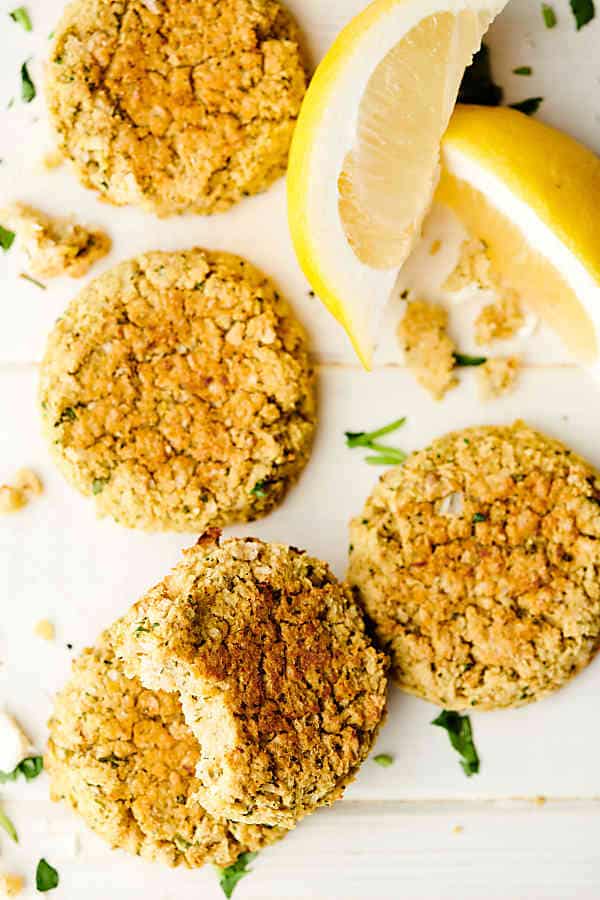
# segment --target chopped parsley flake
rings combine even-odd
[[[62,412],[56,424],[61,424],[67,421],[71,422],[77,420],[77,415],[75,411],[72,407],[66,407]]]
[[[570,5],[576,22],[577,30],[579,30],[589,23],[595,16],[595,7],[594,0],[570,0]]]
[[[43,857],[38,863],[36,871],[36,887],[39,892],[46,892],[56,888],[59,883],[59,875],[56,869],[49,864]]]
[[[4,830],[15,843],[18,843],[18,836],[14,825],[10,819],[6,814],[0,806],[0,828],[4,829]]]
[[[521,66],[513,69],[513,74],[521,76],[531,76],[534,70],[529,66]]]
[[[483,365],[487,362],[487,357],[476,357],[458,353],[454,353],[454,358],[455,366],[462,367],[475,367]]]
[[[32,25],[30,17],[25,7],[21,6],[9,13],[11,19],[22,26],[26,32],[32,32]]]
[[[543,101],[544,98],[540,97],[534,97],[508,105],[512,108],[527,115],[534,115],[538,110]]]
[[[392,766],[394,762],[394,758],[388,754],[379,754],[373,758],[375,763],[384,768]]]
[[[109,478],[98,478],[93,480],[92,485],[92,491],[93,495],[97,495],[101,493],[109,482]]]
[[[15,233],[5,228],[0,225],[0,245],[5,253],[11,248],[11,247],[14,242],[15,238]]]
[[[542,3],[542,14],[546,27],[550,29],[556,27],[557,23],[557,17],[554,8],[550,5],[546,3]]]
[[[489,106],[500,106],[503,99],[503,89],[494,82],[492,73],[489,47],[484,43],[480,50],[475,54],[471,66],[466,69],[459,92],[458,101],[462,103]]]
[[[267,496],[269,483],[267,480],[259,480],[254,486],[249,493],[259,498],[264,498]]]
[[[377,455],[365,457],[365,461],[371,465],[401,465],[406,459],[406,455],[403,450],[379,443],[377,439],[395,431],[404,425],[406,421],[406,416],[372,432],[345,432],[346,446],[351,448],[363,447],[375,451]]]
[[[472,524],[476,524],[484,522],[488,520],[488,518],[486,514],[477,512],[479,513],[474,514],[472,521],[474,523]]]
[[[468,778],[480,771],[480,760],[474,743],[471,724],[468,716],[461,716],[458,712],[444,710],[431,724],[446,730],[452,746],[461,756],[461,765]]]
[[[27,781],[35,780],[43,769],[43,758],[40,756],[28,757],[21,761],[12,772],[8,773],[0,772],[0,784],[6,783],[10,781],[16,781],[19,775],[23,775]]]
[[[258,855],[256,852],[246,852],[240,854],[235,862],[227,868],[216,868],[220,875],[219,884],[226,898],[230,898],[240,880],[252,871],[248,866]]]
[[[27,61],[21,65],[21,94],[22,100],[26,103],[30,103],[36,96],[36,88],[28,72]]]

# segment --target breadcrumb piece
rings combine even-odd
[[[547,802],[547,798],[542,795],[540,795],[535,797],[534,802],[536,806],[545,806]]]
[[[455,825],[453,829],[453,833],[455,834],[459,834],[463,833],[464,829],[464,827],[460,825]]]
[[[0,874],[0,897],[14,897],[19,895],[23,891],[24,885],[24,880],[21,876],[13,874]]]
[[[0,486],[0,515],[9,514],[17,511],[27,505],[27,498],[23,492],[12,486],[4,484]]]
[[[65,160],[63,153],[58,149],[54,149],[45,154],[42,159],[42,166],[46,171],[51,171],[61,166]]]
[[[433,395],[436,400],[441,400],[447,391],[457,385],[457,380],[453,373],[455,365],[455,345],[446,332],[448,317],[446,310],[438,305],[419,300],[410,302],[405,315],[398,326],[398,336],[404,348],[406,364],[414,374],[418,382]]]
[[[34,628],[34,634],[46,641],[54,641],[56,632],[54,624],[46,619],[38,621]]]
[[[458,262],[454,270],[448,277],[442,289],[452,292],[458,292],[469,286],[476,285],[481,289],[485,289],[494,287],[490,271],[490,262],[484,242],[477,238],[469,238],[462,243]]]
[[[475,336],[478,344],[487,344],[494,340],[501,340],[513,337],[523,325],[525,320],[518,294],[513,290],[508,290],[501,295],[496,303],[486,305],[479,315],[475,322]]]
[[[14,203],[0,213],[0,220],[16,232],[20,243],[29,258],[31,272],[41,278],[50,278],[65,275],[75,278],[84,276],[94,262],[107,255],[111,248],[111,240],[105,232],[86,228],[67,218],[55,218],[22,203]]]
[[[26,495],[33,495],[40,496],[43,492],[43,484],[40,478],[33,470],[27,468],[23,468],[18,471],[14,481],[14,487]]]
[[[481,399],[485,401],[497,398],[509,392],[513,389],[520,370],[520,360],[515,357],[490,359],[478,369],[479,387]]]

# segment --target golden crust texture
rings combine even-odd
[[[277,0],[76,0],[70,4],[56,32],[49,63],[46,91],[49,108],[63,154],[72,161],[81,182],[115,205],[136,204],[162,216],[191,211],[206,214],[222,211],[248,194],[259,193],[286,170],[290,141],[306,87],[306,73],[296,25]]]
[[[369,752],[385,711],[386,661],[366,636],[362,616],[349,590],[338,582],[325,564],[293,548],[252,539],[219,541],[219,532],[207,533],[165,580],[142,598],[120,625],[117,641],[128,672],[138,674],[144,684],[180,693],[186,720],[203,747],[197,773],[201,783],[197,798],[214,815],[238,821],[291,827],[307,813],[338,798]]]
[[[184,865],[194,869],[209,861],[223,867],[231,864],[241,852],[259,849],[283,836],[282,830],[217,821],[202,809],[195,798],[198,783],[194,773],[200,754],[198,743],[185,723],[176,695],[146,690],[138,680],[126,678],[115,655],[110,631],[102,635],[95,648],[86,650],[74,663],[70,680],[56,698],[52,717],[49,723],[50,735],[45,765],[49,773],[52,800],[65,800],[96,833],[114,847],[172,866]]]
[[[484,709],[525,705],[555,690],[590,662],[600,645],[600,478],[593,468],[562,445],[519,422],[511,427],[476,427],[447,435],[383,476],[360,516],[352,521],[349,581],[355,587],[383,645],[392,654],[393,676],[400,688],[447,708],[461,709],[473,706]]]
[[[252,520],[273,509],[309,458],[315,424],[313,378],[304,332],[270,281],[250,264],[233,255],[195,250],[174,253],[150,253],[117,266],[88,285],[57,323],[49,339],[41,374],[40,400],[45,433],[63,474],[84,494],[94,496],[99,514],[109,514],[126,526],[150,530],[201,531],[212,525]]]

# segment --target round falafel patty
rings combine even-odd
[[[226,209],[243,197],[263,190],[285,171],[292,134],[306,87],[306,71],[297,28],[288,12],[274,0],[77,0],[69,5],[56,31],[49,63],[46,90],[50,114],[64,155],[71,160],[82,184],[99,192],[102,198],[116,205],[136,204],[163,217],[191,210],[205,215]]]
[[[290,827],[317,807],[339,798],[370,750],[386,708],[386,659],[373,647],[365,632],[363,619],[349,589],[336,580],[327,565],[295,549],[254,539],[222,541],[216,529],[184,554],[184,560],[165,579],[138,602],[120,624],[115,639],[126,663],[125,669],[151,688],[179,692],[186,721],[203,747],[198,766],[198,801],[215,816],[238,821]]]
[[[54,456],[67,479],[84,494],[94,497],[99,514],[108,514],[123,525],[147,530],[204,531],[208,526],[255,520],[278,504],[309,458],[315,424],[314,386],[305,333],[270,280],[243,259],[229,254],[197,249],[173,253],[153,252],[121,264],[91,282],[70,305],[50,334],[41,373],[40,399],[45,433]]]
[[[393,678],[402,689],[449,709],[515,707],[534,701],[557,689],[588,664],[600,646],[600,477],[593,467],[558,442],[518,422],[511,427],[477,427],[449,434],[409,457],[405,465],[388,471],[376,486],[363,511],[351,524],[351,547],[348,580],[354,586],[384,648],[392,655]]]
[[[113,847],[173,866],[182,864],[194,869],[209,861],[223,867],[232,864],[242,851],[255,851],[285,835],[283,830],[214,820],[195,800],[198,784],[194,774],[201,750],[184,719],[177,695],[146,690],[137,679],[127,679],[115,654],[110,630],[104,633],[94,648],[85,650],[74,662],[71,678],[56,698],[49,726],[50,734],[45,766],[49,773],[52,800],[66,800],[91,828]]]

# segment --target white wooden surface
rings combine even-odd
[[[394,691],[378,750],[395,754],[396,765],[384,771],[369,761],[342,803],[305,821],[286,841],[262,854],[234,896],[262,900],[378,898],[505,900],[594,900],[600,896],[600,768],[598,764],[600,661],[559,694],[539,704],[517,711],[472,716],[483,769],[478,777],[466,780],[443,732],[430,726],[435,708]],[[61,0],[29,0],[35,33],[25,34],[4,15],[18,3],[0,0],[0,204],[15,198],[106,226],[115,241],[112,256],[91,273],[142,250],[200,245],[244,253],[276,278],[310,329],[320,372],[321,426],[312,462],[285,505],[267,520],[236,531],[294,543],[330,561],[341,577],[346,567],[348,518],[359,510],[379,472],[364,464],[362,451],[344,448],[343,430],[370,428],[403,414],[410,420],[396,442],[410,451],[452,427],[485,422],[508,422],[519,416],[563,439],[600,465],[599,387],[569,363],[557,341],[541,329],[523,350],[529,366],[516,393],[490,406],[479,405],[472,371],[442,405],[431,402],[404,370],[391,331],[400,309],[392,303],[376,370],[371,376],[358,369],[341,332],[313,298],[295,261],[287,234],[284,183],[221,217],[160,222],[131,210],[112,210],[78,186],[66,167],[46,174],[38,164],[48,140],[42,100],[3,111],[12,96],[18,97],[18,70],[25,58],[39,88],[47,39],[61,8]],[[24,262],[15,251],[0,259],[0,481],[9,480],[15,469],[28,464],[40,472],[46,484],[45,495],[20,514],[0,520],[0,702],[22,718],[41,749],[52,693],[65,679],[72,656],[173,564],[193,536],[141,535],[95,519],[90,504],[73,492],[52,467],[40,436],[34,401],[38,366],[48,328],[77,288],[72,281],[56,282],[44,293],[18,278]],[[23,837],[17,849],[0,833],[0,867],[24,872],[28,877],[27,898],[36,895],[31,876],[38,858],[44,854],[61,872],[57,898],[179,900],[220,897],[213,871],[170,872],[106,849],[67,809],[49,804],[44,776],[34,783],[6,786],[0,797]],[[600,152],[600,20],[577,35],[565,0],[554,0],[561,24],[553,31],[544,30],[537,0],[513,0],[492,31],[497,78],[512,100],[539,94],[547,97],[539,115],[570,130]],[[316,60],[348,17],[361,8],[363,0],[290,0]],[[32,635],[33,624],[42,617],[57,623],[57,641],[49,646]],[[463,349],[472,349],[464,327],[474,308],[467,303],[452,319]],[[418,259],[406,275],[411,284],[424,283]],[[517,65],[533,65],[532,79],[511,75]],[[540,794],[550,799],[543,807],[533,801]],[[441,220],[432,221],[430,234],[434,237]]]

